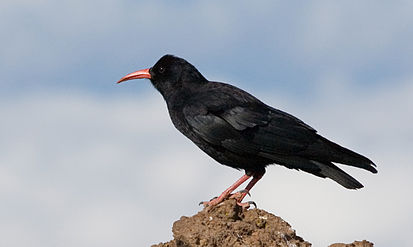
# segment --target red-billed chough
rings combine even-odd
[[[311,127],[295,117],[265,104],[250,94],[234,86],[224,83],[209,81],[192,65],[185,60],[171,55],[165,55],[151,68],[137,71],[129,74],[122,78],[118,82],[134,79],[148,78],[165,99],[173,123],[177,129],[211,157],[221,164],[235,168],[245,170],[245,174],[218,197],[204,203],[206,205],[215,205],[227,198],[232,196],[236,198],[239,204],[248,207],[250,203],[241,203],[242,199],[246,196],[258,180],[264,175],[266,166],[272,164],[278,164],[293,169],[301,170],[323,178],[329,178],[349,189],[363,188],[362,184],[332,163],[338,163],[364,169],[376,173],[375,165],[370,159],[332,142],[321,136]],[[251,176],[253,177],[245,189],[235,194],[230,194]]]

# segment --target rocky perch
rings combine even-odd
[[[210,247],[229,246],[238,247],[257,246],[262,247],[266,246],[299,247],[308,247],[312,244],[304,240],[296,234],[289,224],[279,217],[260,209],[256,209],[244,210],[236,204],[235,200],[230,199],[212,208],[206,208],[195,215],[191,217],[182,217],[174,223],[172,228],[174,239],[169,242],[156,245],[152,245],[152,247],[190,247],[195,246]],[[330,245],[330,247],[370,247],[374,244],[364,240],[362,241],[356,241],[350,244],[346,244],[338,243]]]

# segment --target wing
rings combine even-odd
[[[214,145],[220,146],[230,151],[237,153],[258,155],[264,157],[266,153],[284,155],[291,155],[307,148],[316,138],[316,131],[298,119],[284,112],[275,109],[268,106],[254,98],[242,97],[234,97],[228,98],[228,95],[221,96],[214,92],[214,98],[208,97],[198,97],[194,104],[187,105],[183,110],[185,119],[194,132],[207,142]],[[227,97],[224,101],[221,99]]]
[[[192,110],[190,106],[184,109],[184,115],[186,120],[195,133],[205,141],[213,145],[221,147],[238,154],[258,154],[260,150],[258,145],[248,142],[248,137],[247,139],[243,130],[241,129],[250,128],[261,122],[259,121],[255,122],[246,120],[245,118],[239,118],[238,121],[233,118],[229,124],[221,115],[208,112],[205,114],[199,114]],[[224,115],[229,113],[225,111],[221,113]],[[198,110],[199,110],[199,107],[194,107]]]
[[[252,140],[253,143],[259,143],[261,147],[261,151],[265,153],[284,155],[296,155],[305,150],[313,143],[317,141],[318,137],[315,130],[300,120],[282,111],[270,108],[268,115],[269,123],[265,126],[260,127],[254,132],[254,136]]]

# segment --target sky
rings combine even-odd
[[[183,215],[190,216],[201,210],[197,203],[215,197],[244,173],[220,165],[206,155],[176,130],[171,123],[163,99],[147,80],[131,81],[116,85],[116,81],[126,74],[153,65],[163,54],[173,54],[184,58],[196,66],[205,77],[211,80],[228,82],[246,90],[270,105],[295,115],[319,131],[321,135],[369,157],[377,164],[378,175],[350,167],[340,166],[363,184],[365,188],[355,191],[346,190],[334,182],[274,165],[269,167],[265,176],[252,190],[250,198],[261,208],[280,216],[294,227],[298,234],[315,246],[326,246],[332,243],[367,239],[379,246],[413,246],[413,240],[409,236],[413,227],[412,166],[413,124],[413,45],[413,3],[406,1],[257,1],[253,3],[245,1],[99,1],[6,1],[0,5],[0,113],[0,246],[20,247],[33,246],[51,247],[146,246],[172,239],[171,225]]]

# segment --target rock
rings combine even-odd
[[[355,241],[352,243],[351,244],[337,243],[331,245],[328,247],[373,247],[373,243],[372,243],[368,241],[364,240],[362,241]]]
[[[222,203],[212,208],[206,208],[192,217],[186,217],[184,216],[173,224],[173,233],[174,239],[167,243],[152,246],[154,247],[179,247],[202,246],[208,247],[219,246],[232,246],[236,247],[247,246],[285,246],[308,247],[312,245],[297,235],[290,225],[279,217],[260,209],[244,210],[236,204],[235,200],[227,200]]]
[[[152,247],[190,247],[194,246],[201,247],[248,247],[252,246],[263,247],[269,246],[296,247],[310,247],[311,244],[299,237],[289,224],[279,217],[260,209],[243,210],[233,199],[229,199],[214,207],[208,207],[191,217],[182,217],[173,224],[172,230],[174,239],[169,242],[156,245],[152,245]],[[374,245],[367,241],[357,242],[350,244],[334,244],[329,247],[369,247]]]

